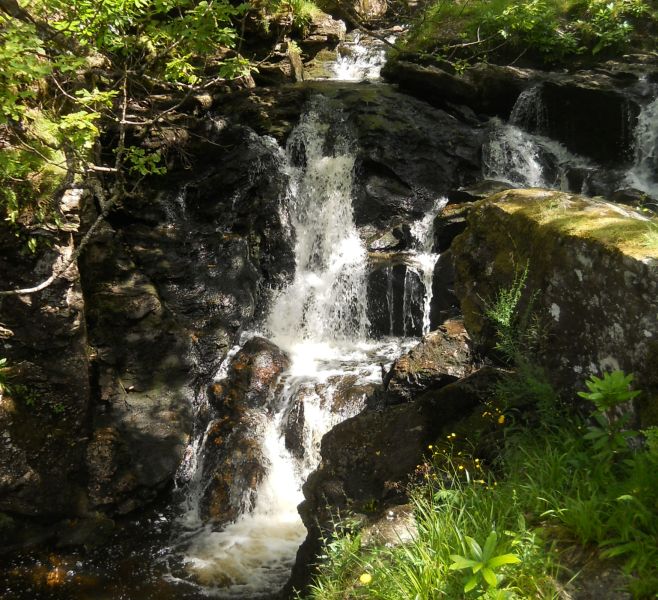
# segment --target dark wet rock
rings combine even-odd
[[[450,65],[423,64],[414,57],[408,57],[415,60],[394,60],[387,62],[381,74],[387,79],[399,85],[402,90],[439,107],[450,107],[450,105],[466,105],[477,112],[507,118],[519,94],[530,85],[535,76],[534,72],[510,67],[479,64],[461,74],[451,71]]]
[[[436,217],[434,221],[434,246],[433,250],[437,253],[442,253],[449,249],[455,237],[463,232],[466,228],[466,218],[471,208],[471,204],[448,204]]]
[[[398,402],[407,402],[418,396],[424,390],[442,387],[471,373],[475,368],[468,335],[461,320],[449,320],[424,337],[421,342],[406,354],[396,360],[384,378],[386,402],[390,404]]]
[[[284,235],[279,204],[287,186],[287,176],[280,173],[280,148],[245,128],[221,127],[211,122],[193,154],[195,175],[174,169],[148,196],[138,196],[113,213],[94,239],[81,259],[90,340],[96,351],[94,365],[95,403],[92,422],[92,440],[86,454],[91,505],[112,512],[125,512],[142,506],[171,484],[192,432],[191,398],[204,394],[204,384],[213,376],[239,328],[253,316],[261,299],[261,284],[279,285],[289,277],[293,262],[288,236]]]
[[[263,439],[270,415],[272,396],[280,375],[289,365],[289,359],[278,347],[264,338],[255,337],[250,339],[232,359],[225,379],[211,385],[209,401],[216,408],[217,417],[209,425],[203,450],[203,473],[204,489],[200,504],[202,516],[218,524],[225,524],[235,519],[245,507],[245,498],[253,503],[258,485],[267,471],[268,464],[263,454]]]
[[[239,351],[232,360],[227,375],[225,379],[213,385],[213,393],[210,399],[216,409],[221,410],[230,407],[262,408],[266,406],[282,372],[290,366],[288,355],[267,339],[260,337],[252,337]]]
[[[256,490],[266,473],[269,466],[262,452],[262,443],[268,417],[264,412],[236,407],[234,410],[211,422],[209,426],[204,449],[203,477],[204,489],[200,502],[201,515],[204,520],[208,520],[218,525],[223,525],[235,520],[244,509],[245,505],[254,504],[256,496]]]
[[[370,325],[370,333],[375,336],[394,335],[420,336],[422,332],[423,318],[423,303],[424,287],[418,272],[405,263],[406,256],[402,255],[392,254],[378,257],[369,273],[367,283],[367,312]]]
[[[354,198],[354,217],[358,227],[372,225],[381,230],[392,229],[402,220],[412,220],[422,217],[448,190],[472,183],[481,177],[480,153],[484,132],[482,126],[463,123],[447,112],[398,92],[388,85],[309,81],[300,86],[282,86],[270,89],[258,89],[223,99],[222,109],[232,115],[231,121],[245,123],[258,132],[272,135],[282,143],[298,121],[299,115],[309,98],[319,94],[323,95],[336,118],[343,115],[338,127],[353,138],[357,152]]]
[[[601,164],[613,166],[630,161],[633,155],[633,132],[640,109],[636,101],[612,85],[606,85],[596,78],[591,80],[575,77],[571,79],[563,78],[557,81],[546,81],[533,88],[531,100],[526,107],[518,105],[513,116],[514,123],[533,133],[538,133],[560,141],[572,152],[589,157]]]
[[[617,190],[610,195],[610,200],[617,203],[627,205],[635,208],[644,209],[657,213],[658,213],[658,199],[653,198],[646,193],[634,188],[626,188]]]
[[[461,311],[458,299],[454,292],[455,278],[454,256],[450,249],[440,254],[435,267],[432,282],[432,286],[433,292],[430,309],[430,319],[431,327],[434,328],[448,319],[453,319],[461,315]]]
[[[611,203],[553,191],[535,190],[510,190],[483,201],[470,213],[468,229],[453,242],[457,275],[456,291],[460,300],[467,330],[478,346],[491,349],[495,343],[494,333],[484,316],[486,302],[491,302],[500,289],[508,288],[524,266],[528,264],[528,280],[518,309],[522,313],[533,296],[532,310],[540,320],[542,335],[537,341],[537,361],[545,367],[554,383],[573,397],[573,388],[580,389],[590,374],[616,369],[636,374],[636,386],[649,392],[656,386],[654,362],[658,327],[656,298],[658,291],[658,248],[647,236],[649,223],[634,211]]]
[[[493,180],[482,180],[472,185],[462,187],[456,190],[450,190],[447,195],[450,204],[454,203],[459,204],[473,201],[485,198],[496,193],[515,187],[508,182],[504,182]]]
[[[11,296],[0,299],[0,319],[3,329],[2,357],[7,359],[10,389],[0,396],[0,510],[19,516],[37,515],[52,519],[80,514],[84,509],[84,459],[90,398],[90,373],[85,308],[76,264],[62,277],[38,294],[23,296]],[[46,237],[33,255],[23,249],[10,228],[0,226],[0,268],[3,290],[34,286],[51,275],[54,265],[62,265],[71,251],[69,244],[80,223],[79,208],[81,197],[77,192],[69,192],[64,204],[63,224],[59,232],[45,232]]]

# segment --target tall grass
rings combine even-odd
[[[622,474],[594,459],[578,425],[567,420],[562,427],[508,432],[497,467],[472,473],[448,451],[435,451],[426,466],[423,481],[412,488],[411,493],[418,533],[413,541],[394,548],[362,546],[359,532],[354,530],[338,536],[330,542],[318,576],[308,596],[311,600],[332,600],[358,598],[376,598],[384,600],[431,600],[481,596],[487,598],[561,598],[562,586],[578,572],[565,550],[579,547],[604,559],[615,559],[628,576],[630,588],[637,598],[653,598],[658,591],[658,482],[655,457],[644,451],[638,452]],[[498,534],[497,553],[510,552],[521,558],[521,564],[504,566],[497,574],[502,578],[496,590],[479,587],[474,594],[464,594],[465,574],[450,568],[454,555],[467,555],[466,535],[482,543],[493,530]],[[360,578],[365,574],[370,575],[365,585]]]

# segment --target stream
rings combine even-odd
[[[356,142],[345,117],[318,94],[307,104],[282,153],[282,167],[291,176],[285,202],[295,259],[295,276],[285,288],[274,291],[267,311],[240,338],[215,375],[216,384],[226,380],[233,359],[251,338],[264,337],[289,355],[290,362],[262,410],[267,422],[258,439],[265,474],[252,494],[245,494],[239,517],[222,528],[204,518],[202,504],[209,482],[203,477],[211,422],[198,423],[179,474],[179,487],[172,496],[176,499],[123,522],[106,548],[18,555],[0,571],[0,597],[6,600],[48,599],[91,600],[178,600],[206,598],[273,599],[286,582],[306,532],[297,511],[304,481],[319,463],[321,437],[336,424],[362,411],[367,396],[382,382],[382,371],[436,325],[430,321],[434,270],[439,256],[434,250],[434,221],[448,200],[434,197],[429,212],[409,224],[411,243],[382,270],[388,279],[385,298],[379,299],[388,312],[388,330],[374,334],[368,315],[368,277],[373,265],[362,233],[356,226],[353,212]],[[505,181],[517,186],[545,187],[588,193],[589,174],[596,174],[597,166],[548,137],[529,133],[523,128],[526,111],[542,111],[536,92],[531,88],[521,94],[508,123],[496,118],[487,123],[488,137],[483,149],[482,177]],[[658,99],[643,106],[636,126],[633,164],[624,176],[625,185],[658,196]],[[335,80],[365,81],[367,86],[384,85],[376,81],[385,56],[382,44],[364,45],[358,36],[351,37],[334,66]],[[402,322],[394,323],[394,270],[400,263],[405,265],[402,299]],[[213,416],[213,409],[205,405],[197,413]],[[575,184],[574,171],[582,173]]]

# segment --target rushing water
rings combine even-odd
[[[634,163],[627,177],[627,181],[630,186],[647,193],[654,198],[658,200],[658,97],[644,106],[640,113],[634,135]]]
[[[379,79],[381,70],[386,61],[387,44],[381,39],[364,35],[361,31],[355,30],[346,36],[346,40],[337,47],[338,57],[332,67],[333,79],[344,81],[358,81]],[[391,44],[395,41],[395,35],[387,35],[385,39]]]
[[[300,486],[319,461],[320,439],[332,426],[362,410],[366,394],[381,382],[381,364],[389,363],[415,340],[388,338],[377,341],[368,338],[367,297],[368,254],[353,220],[352,195],[356,150],[344,117],[321,97],[315,97],[288,140],[286,155],[291,178],[288,205],[295,234],[295,273],[293,281],[276,295],[259,335],[265,335],[290,355],[291,367],[282,375],[276,398],[270,399],[271,414],[263,439],[262,451],[269,469],[257,492],[255,504],[246,503],[239,519],[219,530],[201,520],[199,506],[204,484],[200,475],[203,471],[204,441],[195,441],[196,460],[189,461],[193,471],[184,514],[178,520],[179,534],[173,545],[172,578],[195,580],[205,594],[226,598],[268,597],[287,581],[297,549],[307,534],[296,509],[303,498]],[[427,304],[424,328],[429,329],[429,307],[432,270],[437,257],[431,251],[431,222],[443,203],[437,203],[435,209],[413,227],[419,249],[409,255],[424,278]],[[298,427],[296,447],[289,448],[285,436],[295,422]],[[225,377],[228,368],[224,366],[217,378]],[[227,358],[228,365],[238,346]]]

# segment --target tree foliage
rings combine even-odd
[[[245,76],[253,66],[239,51],[238,27],[245,18],[250,6],[222,0],[28,0],[19,4],[14,0],[0,0],[0,228],[9,227],[32,252],[37,246],[34,232],[45,226],[53,230],[58,225],[58,202],[66,188],[87,186],[92,189],[105,216],[115,202],[126,195],[127,180],[165,172],[163,155],[130,145],[131,131],[139,128],[142,135],[152,127],[162,124],[176,107],[158,111],[139,102],[154,91],[178,94],[181,103],[190,95],[208,88],[212,84]],[[112,148],[101,148],[102,132],[112,131]]]

